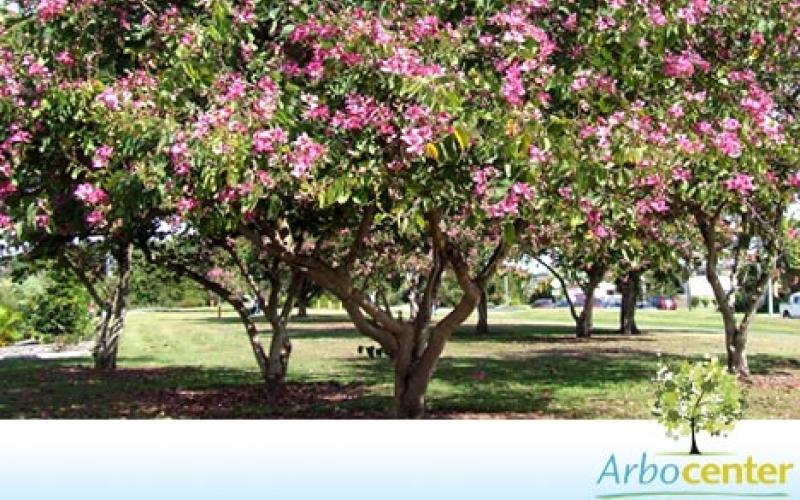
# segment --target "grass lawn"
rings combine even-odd
[[[311,318],[289,325],[294,345],[287,387],[282,391],[266,391],[260,383],[259,374],[241,326],[231,312],[218,319],[214,310],[173,312],[132,312],[123,338],[119,373],[100,375],[89,370],[89,359],[66,362],[0,361],[0,417],[120,418],[183,417],[205,418],[266,417],[385,417],[391,401],[392,369],[389,359],[372,359],[357,353],[358,346],[373,344],[355,332],[342,312],[314,310]],[[474,336],[471,324],[462,328],[448,346],[429,389],[427,400],[432,417],[648,418],[651,401],[651,380],[659,359],[701,358],[704,354],[722,354],[723,346],[717,314],[707,310],[666,312],[641,310],[637,319],[647,333],[629,339],[601,329],[592,340],[574,340],[567,310],[522,310],[490,311],[491,334],[485,337]],[[747,384],[748,418],[800,418],[800,321],[758,317],[750,343],[750,361],[755,377]],[[597,311],[598,326],[614,327],[617,312]]]

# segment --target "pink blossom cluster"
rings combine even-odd
[[[616,94],[616,81],[611,77],[607,75],[598,74],[590,70],[581,70],[576,73],[570,88],[573,92],[579,92],[591,87],[596,90],[610,94]]]
[[[524,201],[531,201],[533,198],[533,191],[527,183],[521,182],[515,182],[508,190],[505,196],[499,202],[489,205],[485,208],[488,216],[492,218],[499,218],[508,215],[518,215],[520,203]]]
[[[278,127],[274,127],[269,129],[256,131],[253,137],[253,147],[256,153],[261,154],[275,153],[277,146],[288,143],[288,136],[282,128]]]
[[[474,184],[474,192],[479,199],[481,199],[486,195],[488,187],[489,181],[500,175],[497,169],[491,166],[486,166],[482,168],[475,169],[472,175],[472,179]]]
[[[108,199],[106,192],[101,188],[89,182],[78,184],[74,192],[75,198],[90,205],[98,205],[106,202]]]
[[[433,129],[428,125],[421,125],[423,126],[407,127],[402,129],[399,136],[400,140],[405,146],[406,152],[413,155],[422,155],[425,151],[425,146],[433,140],[434,136]]]
[[[294,178],[305,178],[308,174],[313,165],[325,155],[326,151],[324,146],[316,142],[304,133],[292,142],[293,148],[290,159],[293,168],[291,173]]]
[[[710,64],[694,51],[690,50],[686,50],[678,54],[669,54],[664,57],[664,75],[675,78],[688,78],[692,77],[697,69],[707,73],[710,69]]]
[[[612,232],[602,221],[602,212],[589,200],[584,198],[580,200],[579,207],[582,213],[583,213],[591,234],[598,239],[606,239],[612,236]]]
[[[415,50],[403,47],[398,47],[390,57],[383,59],[379,61],[379,69],[384,72],[405,77],[431,77],[443,75],[444,71],[442,67],[436,64],[424,64],[419,55]]]
[[[0,200],[4,199],[15,192],[17,190],[15,185],[9,180],[5,180],[0,183]]]
[[[743,145],[737,133],[729,130],[725,130],[714,137],[713,142],[716,147],[724,154],[731,158],[738,158],[742,155]]]
[[[392,113],[390,109],[386,106],[377,102],[374,98],[357,94],[350,94],[345,99],[345,107],[344,111],[336,111],[330,122],[331,126],[336,129],[347,130],[359,130],[368,127],[373,127],[379,131],[382,135],[392,135],[394,132],[394,128],[391,123]]]
[[[68,5],[67,0],[40,0],[40,1],[37,7],[37,15],[40,20],[41,21],[46,23],[62,15],[62,14],[66,9]]]
[[[787,184],[791,187],[800,189],[800,170],[798,170],[788,176],[787,180]]]
[[[520,66],[517,64],[511,64],[505,71],[502,87],[502,93],[507,102],[511,105],[517,107],[521,107],[524,101],[525,91],[522,76],[522,72]]]
[[[189,150],[189,146],[183,139],[183,134],[177,138],[179,139],[169,148],[169,155],[176,175],[183,176],[188,175],[191,169]]]
[[[92,168],[96,170],[102,169],[107,167],[112,156],[114,151],[112,147],[104,144],[99,147],[95,152],[92,162]]]
[[[742,196],[748,196],[755,188],[752,175],[741,173],[737,173],[722,183],[727,190],[737,193]]]
[[[688,25],[696,25],[702,22],[711,11],[709,3],[709,0],[690,0],[688,5],[677,10],[677,17],[684,20]]]
[[[259,92],[253,104],[253,112],[258,119],[265,120],[271,120],[276,112],[281,93],[279,87],[270,77],[265,75],[255,84]]]
[[[432,37],[440,32],[440,20],[434,14],[416,19],[412,25],[410,37],[413,41],[417,42],[426,38]]]

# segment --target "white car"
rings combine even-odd
[[[781,303],[780,308],[780,313],[782,317],[787,318],[800,318],[800,292],[792,294],[789,298],[788,303]]]

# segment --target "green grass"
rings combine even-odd
[[[249,345],[238,321],[230,312],[220,319],[210,309],[174,312],[131,312],[121,347],[120,373],[102,376],[89,371],[89,360],[53,363],[24,361],[0,362],[0,417],[262,417],[266,416],[317,417],[385,416],[391,400],[392,368],[389,359],[371,359],[357,353],[358,346],[372,343],[355,332],[345,316],[336,311],[319,311],[308,320],[292,322],[290,330],[294,345],[286,391],[264,391]],[[678,312],[641,311],[639,325],[652,331],[629,339],[600,328],[593,340],[574,340],[568,313],[563,310],[514,310],[490,313],[491,334],[485,337],[474,336],[470,323],[459,330],[447,348],[427,393],[431,416],[455,417],[614,418],[648,418],[652,389],[650,382],[659,359],[676,360],[722,353],[723,345],[717,317],[710,311]],[[750,363],[756,377],[748,388],[748,418],[800,418],[800,334],[800,321],[758,317],[750,343]],[[597,324],[614,326],[615,312],[598,310]]]

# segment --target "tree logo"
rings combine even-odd
[[[715,356],[707,360],[694,363],[683,361],[675,370],[666,364],[661,364],[656,375],[656,398],[653,413],[661,424],[665,426],[670,437],[691,436],[690,455],[701,455],[697,443],[697,434],[703,430],[712,436],[718,436],[732,431],[737,420],[742,418],[744,404],[742,391],[737,382],[736,376],[728,372]]]

